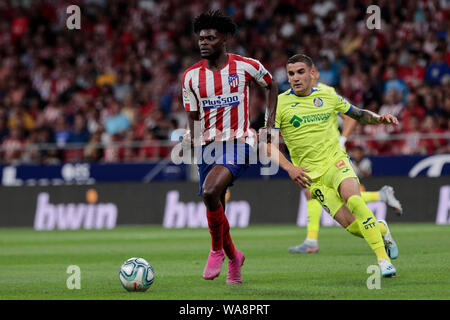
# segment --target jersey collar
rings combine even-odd
[[[293,94],[294,95],[301,98],[304,97],[310,96],[312,93],[318,91],[318,89],[313,87],[312,89],[311,87],[311,91],[310,94],[309,94],[305,96],[300,96],[296,95],[293,89],[291,88],[288,94],[289,95]]]

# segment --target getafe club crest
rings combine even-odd
[[[313,102],[316,107],[322,107],[323,105],[323,100],[319,97],[315,97],[317,98],[314,98]]]
[[[232,74],[234,75],[229,75],[228,80],[229,84],[231,88],[237,88],[239,85],[239,78],[237,74]]]

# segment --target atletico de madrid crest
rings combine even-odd
[[[231,88],[237,88],[239,85],[239,78],[237,74],[231,74],[233,75],[229,75],[228,80],[229,84]]]

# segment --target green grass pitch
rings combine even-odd
[[[289,254],[287,248],[301,242],[305,235],[305,229],[290,225],[252,226],[244,229],[234,228],[230,230],[236,246],[244,252],[246,259],[243,269],[243,285],[226,286],[227,259],[223,266],[221,275],[213,281],[202,280],[201,276],[210,246],[210,237],[207,229],[165,229],[159,226],[118,227],[112,230],[95,230],[39,232],[28,229],[0,229],[0,300],[11,299],[91,299],[208,300],[228,300],[357,299],[450,299],[450,226],[438,226],[431,224],[391,224],[390,229],[399,246],[399,258],[393,261],[397,269],[397,277],[381,279],[381,289],[368,289],[366,283],[368,277],[367,268],[375,262],[375,257],[364,240],[352,236],[341,228],[335,227],[322,228],[320,232],[320,253],[303,255]],[[119,283],[118,272],[122,263],[129,257],[143,257],[153,265],[156,275],[154,284],[144,293],[126,292]],[[78,265],[81,270],[81,289],[69,290],[65,283],[69,276],[66,272],[69,265]]]

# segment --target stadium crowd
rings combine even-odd
[[[31,0],[8,0],[0,2],[0,136],[2,163],[32,162],[53,163],[78,160],[113,162],[118,161],[145,161],[169,155],[168,140],[176,128],[185,128],[187,119],[181,101],[181,78],[184,70],[200,59],[197,42],[191,26],[192,19],[203,11],[220,9],[237,23],[239,30],[234,39],[230,40],[228,51],[260,60],[273,75],[281,92],[289,88],[285,72],[285,61],[295,53],[307,53],[317,64],[321,75],[320,81],[332,86],[355,105],[381,113],[389,112],[400,118],[401,126],[357,126],[353,134],[367,139],[352,139],[346,146],[361,146],[366,154],[428,154],[450,152],[449,136],[421,138],[423,134],[450,133],[450,9],[446,0],[393,1],[321,0],[288,1],[234,0],[229,1],[137,0],[75,0],[69,1]],[[258,89],[252,91],[251,123],[254,130],[264,125],[264,92]],[[81,29],[70,30],[66,27],[67,7],[73,3],[81,7]],[[365,11],[373,3],[381,8],[381,29],[370,30],[365,23],[370,15]],[[409,134],[396,140],[391,140],[397,134]],[[138,144],[119,144],[134,141],[142,142]],[[70,145],[78,147],[66,149]]]

